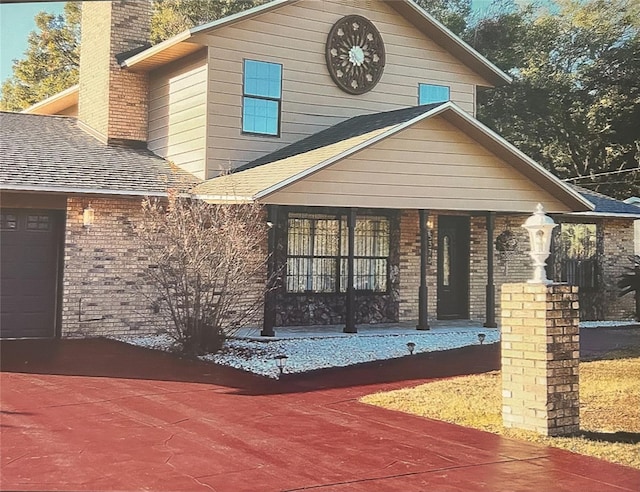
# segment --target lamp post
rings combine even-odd
[[[277,367],[278,367],[280,376],[284,375],[283,374],[286,363],[288,356],[283,354],[275,355],[275,359]]]
[[[533,261],[534,271],[533,278],[527,283],[541,283],[547,285],[553,282],[547,278],[545,269],[546,261],[550,254],[550,250],[552,231],[557,225],[551,218],[546,215],[543,206],[539,202],[533,215],[528,218],[522,226],[528,231],[530,242],[530,250],[529,254]]]

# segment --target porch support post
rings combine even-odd
[[[264,306],[263,327],[261,331],[261,336],[270,337],[276,336],[274,329],[276,322],[276,296],[277,280],[275,274],[277,270],[276,248],[276,233],[278,221],[278,205],[268,205],[267,214],[268,212],[268,221],[271,225],[268,234],[268,250],[269,256],[267,264],[267,281]]]
[[[494,273],[494,240],[495,218],[495,212],[487,212],[486,217],[487,243],[487,274],[486,297],[486,320],[483,326],[486,327],[493,328],[497,327],[495,316],[495,296]]]
[[[354,276],[354,261],[355,239],[356,212],[355,208],[349,208],[347,217],[348,237],[348,258],[347,263],[348,277],[346,293],[346,315],[344,333],[357,333],[357,330],[355,322],[355,299]]]
[[[420,279],[418,304],[419,310],[418,312],[419,318],[417,326],[417,330],[429,330],[428,317],[428,297],[427,276],[428,250],[429,246],[428,241],[428,234],[427,219],[429,214],[427,210],[419,209],[420,235]]]

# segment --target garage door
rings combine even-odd
[[[60,227],[59,212],[11,209],[1,209],[0,214],[1,239],[0,252],[0,338],[51,337],[55,335],[59,235]]]

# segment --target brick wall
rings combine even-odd
[[[145,295],[148,291],[143,284],[143,268],[147,265],[145,257],[141,255],[131,226],[141,217],[140,199],[83,198],[71,197],[67,199],[67,221],[66,225],[63,282],[62,337],[92,336],[137,333],[151,333],[164,329],[165,325],[162,318],[153,312],[150,299]],[[83,227],[83,209],[90,203],[95,212],[95,225],[89,229]]]
[[[420,239],[419,214],[417,210],[403,210],[400,217],[400,233],[399,282],[399,321],[418,320],[418,298],[420,282]],[[435,319],[436,315],[437,261],[437,215],[432,213],[428,220],[432,223],[430,257],[427,272],[428,302],[428,319]]]
[[[547,435],[567,435],[579,432],[579,312],[577,287],[558,284],[547,285],[539,284],[518,283],[502,285],[502,317],[501,321],[502,341],[501,345],[502,357],[503,419],[504,426],[531,430]]]
[[[141,46],[149,40],[151,9],[151,1],[124,1],[108,2],[84,2],[82,8],[82,40],[81,47],[79,101],[78,116],[80,120],[104,138],[112,142],[147,140],[148,97],[148,78],[146,74],[139,74],[121,69],[116,60],[116,55]]]
[[[133,228],[141,216],[141,198],[84,198],[70,197],[67,201],[67,220],[66,225],[63,282],[62,337],[76,337],[155,333],[166,330],[171,321],[154,312],[152,291],[144,279],[144,270],[148,265],[148,260],[138,245]],[[237,309],[246,311],[250,308],[254,310],[250,319],[246,320],[250,325],[260,327],[262,323],[262,305],[266,272],[258,272],[239,296],[235,297]],[[90,203],[95,212],[95,225],[89,229],[83,228],[83,209]],[[267,249],[266,240],[262,251]]]
[[[623,297],[618,296],[619,291],[616,285],[620,275],[624,273],[626,267],[631,267],[631,262],[627,259],[634,254],[634,220],[622,219],[607,219],[602,221],[603,246],[604,250],[602,264],[605,294],[605,318],[615,320],[633,318],[635,310],[635,303],[633,295],[627,295]]]

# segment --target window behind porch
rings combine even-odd
[[[290,293],[330,293],[345,292],[348,279],[347,263],[348,251],[348,233],[346,216],[342,215],[308,214],[298,213],[289,215],[287,233],[287,258],[286,291]],[[362,216],[357,218],[355,230],[354,273],[354,285],[356,290],[382,293],[388,291],[389,249],[389,218],[382,216]]]

